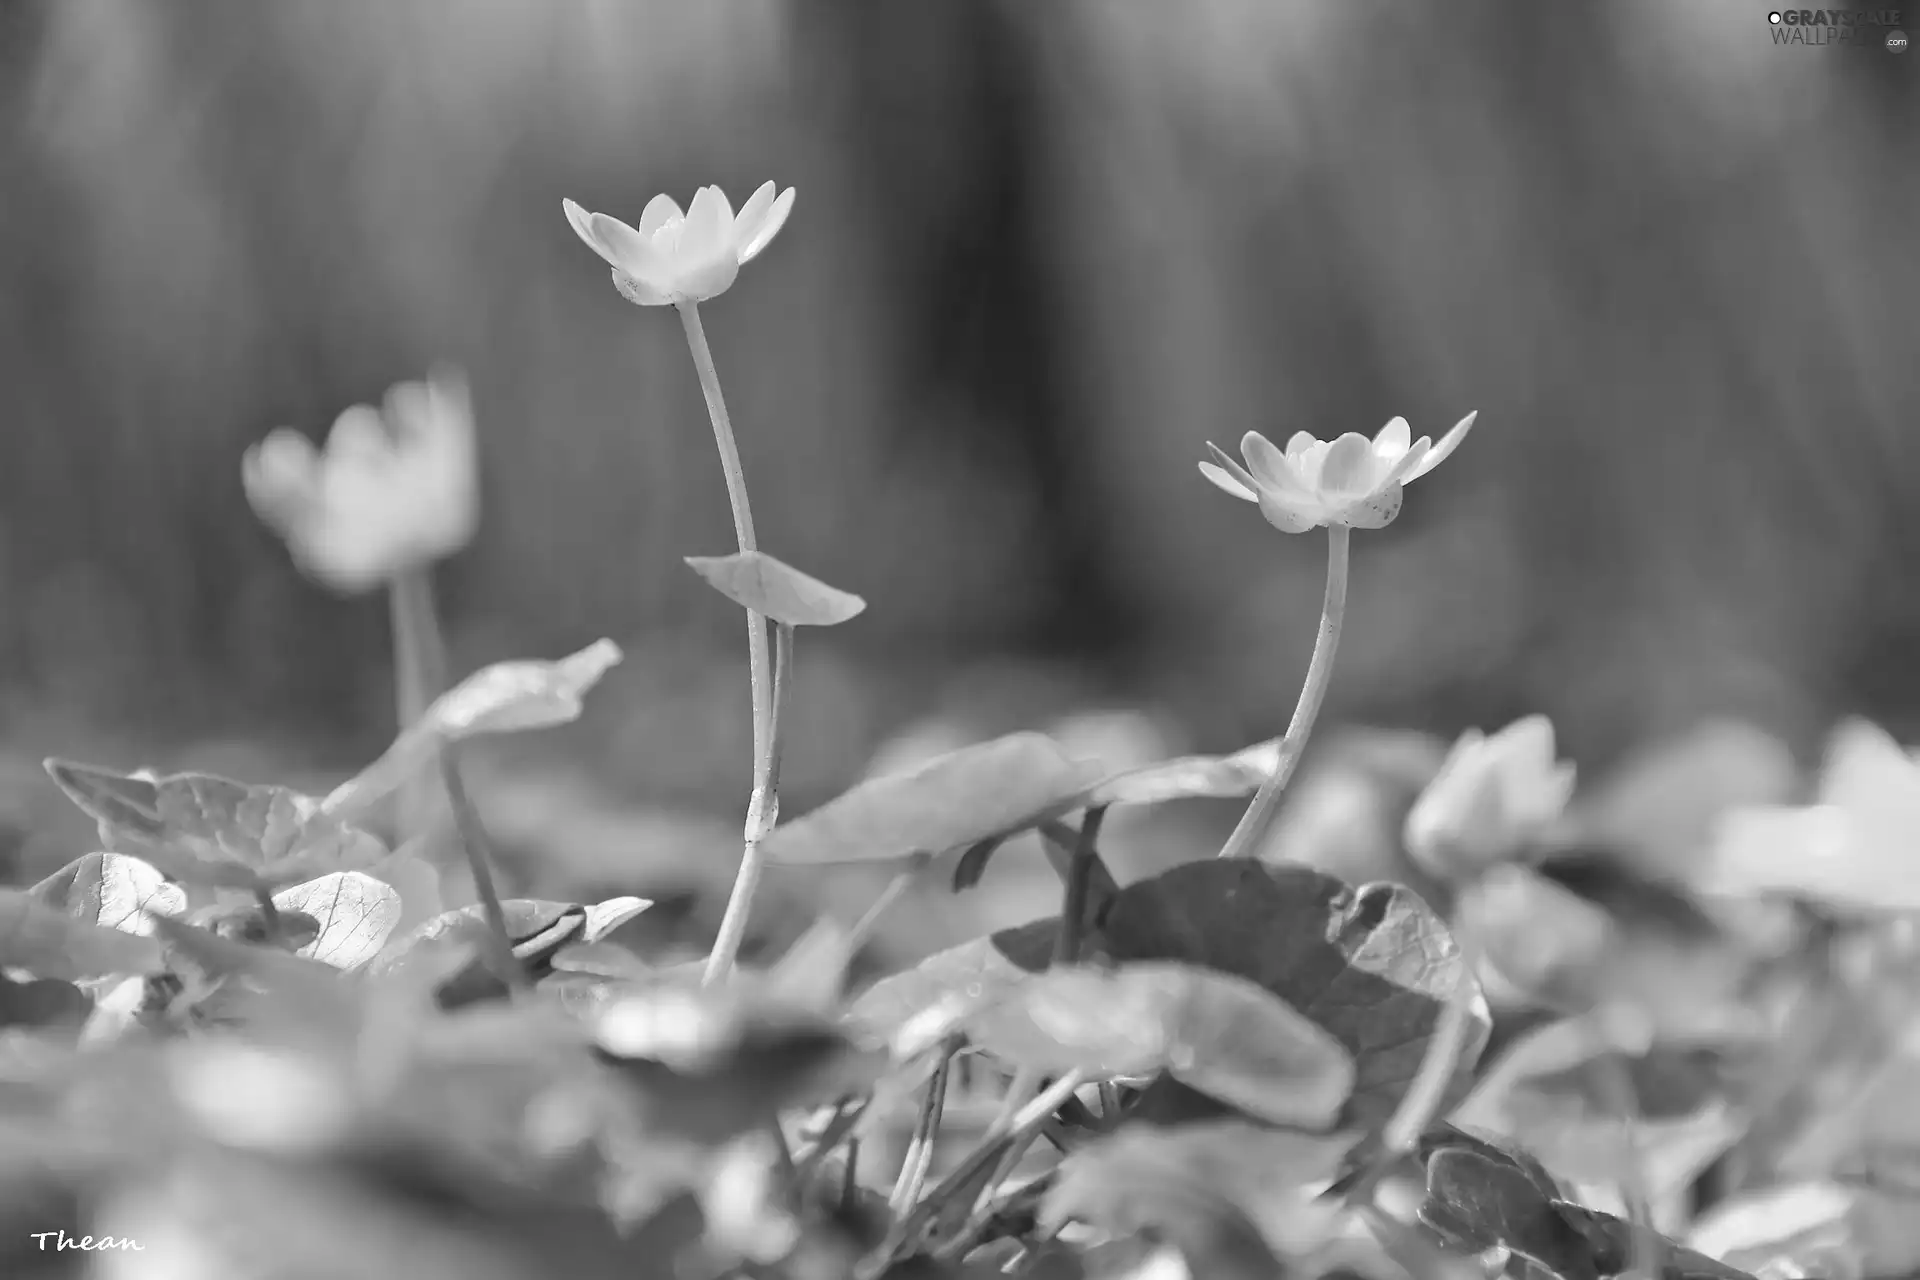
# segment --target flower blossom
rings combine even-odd
[[[1294,434],[1283,451],[1258,432],[1249,432],[1240,444],[1246,467],[1209,442],[1216,462],[1200,462],[1200,470],[1213,483],[1235,497],[1258,504],[1267,521],[1285,533],[1297,533],[1325,525],[1378,529],[1392,522],[1401,509],[1403,486],[1433,470],[1459,446],[1478,414],[1470,412],[1435,445],[1426,435],[1410,443],[1410,428],[1405,418],[1395,417],[1372,440],[1351,431],[1331,441],[1321,441],[1305,431]]]
[[[1575,785],[1575,765],[1556,759],[1554,729],[1548,717],[1535,715],[1519,719],[1490,737],[1473,728],[1460,737],[1407,816],[1404,831],[1408,853],[1424,870],[1450,880],[1466,879],[1495,864],[1511,861],[1539,839],[1562,817]]]
[[[439,370],[429,381],[399,384],[389,392],[383,410],[356,404],[337,417],[323,450],[293,428],[279,428],[247,451],[241,468],[246,494],[257,515],[286,540],[296,563],[312,577],[341,592],[358,593],[459,550],[470,541],[478,522],[477,451],[468,389],[462,374]]]
[[[562,202],[567,217],[579,237],[612,267],[614,283],[623,296],[637,305],[663,305],[705,301],[729,289],[741,267],[763,251],[784,225],[795,197],[792,187],[776,195],[776,184],[767,181],[754,193],[736,215],[719,186],[699,188],[686,212],[667,194],[656,195],[645,207],[637,228],[604,213],[591,213],[570,199]]]

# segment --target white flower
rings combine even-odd
[[[740,267],[758,255],[780,231],[790,212],[795,194],[791,187],[777,195],[774,182],[763,183],[736,215],[718,185],[699,188],[686,212],[666,194],[657,195],[646,205],[637,228],[605,214],[588,212],[572,200],[562,201],[567,218],[577,234],[613,268],[614,283],[625,298],[639,305],[663,305],[705,301],[725,291],[734,281]]]
[[[1405,843],[1414,861],[1430,873],[1452,880],[1467,878],[1495,864],[1512,860],[1549,830],[1562,817],[1575,785],[1575,765],[1556,759],[1554,730],[1548,717],[1536,714],[1516,721],[1490,737],[1475,728],[1459,737],[1439,770],[1414,804],[1405,822]]]
[[[1706,893],[1733,895],[1782,894],[1837,907],[1870,911],[1920,911],[1920,761],[1879,727],[1855,718],[1840,725],[1832,734],[1814,803],[1800,806],[1754,806],[1724,814],[1696,886]]]
[[[322,452],[301,432],[281,427],[247,452],[242,469],[245,490],[257,514],[286,540],[297,563],[309,575],[341,592],[361,592],[387,581],[399,573],[448,556],[469,543],[478,522],[477,453],[468,388],[460,373],[443,369],[425,383],[401,383],[388,393],[383,412],[362,404],[348,409],[337,418]]]
[[[1297,533],[1325,525],[1378,529],[1392,522],[1401,508],[1403,486],[1433,470],[1459,446],[1478,414],[1470,412],[1435,445],[1426,435],[1411,443],[1408,421],[1397,416],[1372,440],[1353,432],[1326,443],[1303,431],[1292,436],[1284,452],[1258,432],[1248,432],[1241,445],[1245,468],[1209,442],[1216,463],[1201,462],[1198,467],[1209,480],[1233,496],[1258,504],[1267,521],[1284,532]]]

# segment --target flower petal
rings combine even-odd
[[[611,264],[637,277],[658,278],[668,267],[643,233],[608,215],[596,213],[589,216],[591,229],[608,251],[604,255]]]
[[[1409,471],[1404,480],[1410,482],[1427,474],[1447,458],[1458,446],[1465,437],[1477,417],[1477,410],[1465,416],[1435,445],[1420,464]]]
[[[789,187],[778,196],[751,240],[745,243],[739,252],[739,261],[743,264],[758,256],[770,243],[783,227],[790,213],[795,197],[794,188]]]
[[[363,404],[350,407],[338,416],[327,438],[324,464],[325,468],[383,466],[391,462],[394,451],[394,440],[385,421],[377,410]]]
[[[734,254],[723,245],[721,253],[702,262],[684,268],[674,285],[672,295],[675,301],[705,301],[726,291],[737,277],[741,265]]]
[[[1339,510],[1339,514],[1329,522],[1353,528],[1378,529],[1391,524],[1402,510],[1404,487],[1397,482],[1386,486],[1365,497],[1347,502]]]
[[[1370,493],[1385,469],[1373,451],[1372,444],[1365,436],[1351,432],[1342,435],[1328,445],[1318,476],[1318,491],[1327,499],[1356,497]]]
[[[1254,488],[1242,482],[1222,467],[1202,460],[1198,465],[1202,474],[1216,486],[1231,495],[1246,501],[1258,502],[1258,495]]]
[[[1397,416],[1382,428],[1373,441],[1374,452],[1384,460],[1395,461],[1409,449],[1411,439],[1410,426],[1405,418]]]
[[[594,231],[592,225],[592,215],[581,206],[570,199],[563,199],[563,209],[570,224],[580,239],[605,260],[612,262],[613,258],[609,250]]]
[[[1271,525],[1283,532],[1291,534],[1302,533],[1326,522],[1326,512],[1318,503],[1309,499],[1297,501],[1264,488],[1259,495],[1259,504],[1262,515]]]
[[[737,271],[738,257],[732,243],[733,213],[730,203],[721,188],[709,184],[697,192],[688,210],[678,244],[676,264],[682,271],[704,270],[714,259],[725,257]]]
[[[660,230],[668,224],[682,222],[685,216],[677,202],[663,193],[654,196],[644,208],[638,227],[639,233],[651,242]]]
[[[666,305],[672,302],[672,298],[660,288],[614,267],[611,274],[616,290],[631,303],[644,306]]]
[[[1313,491],[1286,456],[1259,432],[1249,432],[1242,438],[1241,449],[1249,470],[1262,488],[1273,488],[1284,496],[1299,499],[1311,499]]]
[[[1420,466],[1431,449],[1431,440],[1424,436],[1416,440],[1410,448],[1396,460],[1379,481],[1379,486],[1383,488],[1404,482],[1414,469]]]
[[[762,184],[736,212],[733,231],[736,253],[743,252],[764,223],[773,203],[777,188],[775,182],[767,181]]]
[[[1298,458],[1319,442],[1311,433],[1303,430],[1295,433],[1289,439],[1285,447],[1284,452],[1289,458],[1297,462]]]

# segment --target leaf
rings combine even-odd
[[[393,887],[360,872],[337,872],[275,894],[275,906],[283,912],[300,912],[317,921],[317,936],[297,950],[298,955],[350,970],[375,956],[400,919],[401,899]]]
[[[1619,1275],[1629,1270],[1634,1249],[1634,1227],[1628,1220],[1566,1201],[1556,1201],[1553,1209],[1585,1238],[1591,1257],[1602,1275]],[[1756,1280],[1743,1271],[1661,1236],[1661,1280]]]
[[[385,855],[385,846],[375,837],[323,813],[320,802],[283,787],[245,784],[213,774],[127,775],[97,767],[49,757],[44,766],[69,798],[98,822],[103,842],[111,852],[135,854],[170,878],[201,885],[270,890],[332,871],[365,865]]]
[[[1259,1120],[1306,1129],[1329,1129],[1353,1089],[1352,1057],[1330,1034],[1251,981],[1183,964],[1158,962],[1125,965],[1109,973],[1086,967],[1054,967],[965,1018],[972,1043],[1017,1066],[1035,1068],[1056,1076],[1075,1069],[1106,1076],[1141,1076],[1163,1071]]]
[[[179,886],[167,882],[155,868],[139,859],[115,853],[90,853],[60,869],[28,890],[36,899],[85,923],[148,936],[153,930],[145,914],[183,915],[188,899]]]
[[[843,1019],[851,1031],[865,1042],[886,1046],[897,1063],[913,1058],[947,1038],[982,1001],[1000,998],[1049,965],[1058,928],[1055,919],[1045,919],[974,939],[930,956],[909,970],[878,981],[855,1001]]]
[[[1077,1149],[1063,1161],[1038,1215],[1043,1229],[1050,1232],[1075,1219],[1117,1236],[1154,1235],[1178,1247],[1198,1276],[1269,1278],[1286,1273],[1275,1254],[1298,1255],[1332,1237],[1337,1207],[1313,1201],[1306,1188],[1327,1178],[1352,1141],[1317,1139],[1235,1121],[1167,1129],[1131,1125]]]
[[[0,1032],[10,1028],[38,1029],[53,1026],[69,1026],[77,1029],[85,1023],[93,1008],[93,1000],[72,983],[61,979],[42,978],[19,982],[0,974]]]
[[[249,901],[216,903],[193,912],[184,917],[187,923],[223,939],[292,952],[307,946],[320,936],[321,926],[319,920],[304,912],[291,910],[279,913],[277,921],[270,924],[258,902]]]
[[[584,711],[583,696],[624,656],[616,643],[604,638],[559,660],[516,660],[492,664],[471,675],[433,701],[417,723],[405,727],[379,759],[326,797],[322,808],[340,817],[363,813],[403,785],[448,743],[480,735],[520,732],[554,727],[576,721]]]
[[[487,965],[485,939],[491,929],[481,904],[473,904],[437,915],[406,934],[390,940],[386,947],[367,963],[367,972],[376,976],[403,973],[424,944],[447,940],[474,944],[474,954],[469,964],[439,986],[439,1006],[449,1010],[480,1001],[505,996],[506,987]],[[552,954],[580,935],[588,915],[586,909],[577,905],[544,900],[509,899],[500,903],[515,957],[525,965],[536,981],[549,971]]]
[[[685,557],[685,562],[718,591],[742,607],[789,626],[834,626],[859,615],[866,607],[864,599],[835,588],[792,567],[765,552],[751,551],[716,557]]]
[[[1020,831],[1075,807],[1100,774],[1097,764],[1069,759],[1053,741],[1037,733],[1018,732],[938,757],[909,772],[870,779],[803,817],[776,828],[761,846],[771,862],[809,865],[904,860],[920,855],[931,855]]]
[[[1613,1051],[1584,1020],[1570,1019],[1547,1024],[1523,1035],[1490,1068],[1453,1118],[1459,1123],[1510,1136],[1561,1180],[1578,1184],[1611,1184],[1618,1180],[1618,1119],[1591,1075],[1602,1057]],[[1635,1126],[1649,1198],[1657,1202],[1686,1188],[1742,1134],[1744,1125],[1723,1093],[1682,1081],[1667,1098],[1654,1094],[1655,1110]],[[1633,1070],[1637,1079],[1656,1081],[1665,1068],[1658,1060]],[[1692,1097],[1698,1105],[1675,1114],[1675,1105]]]
[[[24,969],[37,977],[70,980],[120,974],[144,974],[158,972],[162,967],[161,948],[154,939],[80,921],[47,905],[27,891],[0,889],[0,968]]]
[[[792,1006],[744,975],[724,987],[702,987],[697,980],[660,982],[607,1003],[594,1020],[600,1058],[620,1071],[643,1101],[649,1126],[705,1144],[719,1144],[759,1126],[779,1110],[826,1101],[871,1087],[884,1067],[884,1056],[859,1049],[839,1027],[809,1010]]]
[[[1184,865],[1119,891],[1097,936],[1103,954],[1121,963],[1169,959],[1201,966],[1254,981],[1330,1033],[1354,1058],[1356,1084],[1341,1125],[1373,1130],[1386,1122],[1423,1061],[1425,1049],[1462,969],[1461,953],[1443,924],[1415,894],[1403,887],[1373,884],[1354,889],[1319,871],[1295,865],[1219,859]],[[1491,1028],[1483,1001],[1478,1001],[1456,1076],[1456,1090],[1465,1085]]]
[[[585,919],[581,934],[582,939],[588,943],[597,942],[653,905],[652,900],[627,896],[611,898],[585,908]]]
[[[613,978],[637,979],[655,976],[655,969],[625,948],[609,942],[573,942],[565,945],[554,952],[548,962],[555,971],[575,972]]]
[[[1521,1169],[1464,1146],[1450,1146],[1434,1153],[1426,1163],[1427,1201],[1420,1208],[1420,1218],[1454,1246],[1476,1253],[1502,1246],[1527,1257],[1567,1280],[1599,1280],[1587,1240],[1553,1208],[1553,1200]]]
[[[1279,739],[1258,743],[1226,756],[1187,756],[1117,773],[1098,783],[1086,801],[1091,806],[1141,805],[1196,798],[1240,798],[1252,795],[1271,775],[1279,760]]]
[[[1797,1182],[1741,1192],[1712,1206],[1693,1223],[1688,1240],[1689,1246],[1734,1267],[1756,1273],[1857,1277],[1866,1274],[1904,1274],[1912,1266],[1876,1261],[1870,1269],[1853,1219],[1865,1189],[1836,1182]]]

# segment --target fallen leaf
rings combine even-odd
[[[401,899],[393,887],[360,872],[337,872],[275,894],[273,901],[282,912],[300,912],[317,921],[317,936],[297,950],[298,955],[345,969],[356,968],[377,954],[401,916]]]
[[[153,933],[146,914],[183,915],[187,906],[187,896],[179,886],[166,881],[154,867],[136,858],[116,853],[89,853],[42,880],[29,891],[35,898],[86,923],[137,934]]]
[[[865,601],[808,575],[757,549],[718,557],[685,557],[685,562],[719,592],[745,609],[789,626],[832,626],[848,621],[866,609]]]
[[[1096,763],[1068,759],[1048,737],[1022,731],[938,757],[909,772],[872,778],[808,814],[774,829],[762,846],[770,862],[809,865],[903,860],[940,853],[1023,830],[1080,805],[1101,771]]]

